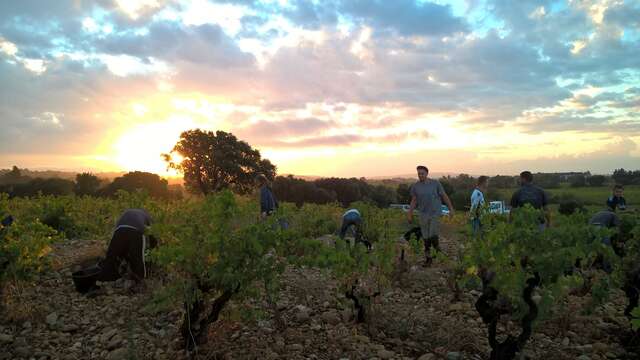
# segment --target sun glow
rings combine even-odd
[[[116,141],[114,145],[115,156],[115,160],[120,167],[129,171],[146,171],[156,173],[162,176],[178,176],[179,174],[174,170],[167,170],[167,164],[160,154],[169,153],[178,140],[182,132],[192,127],[192,121],[189,119],[181,119],[175,118],[164,122],[141,124],[122,134]]]

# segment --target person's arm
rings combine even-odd
[[[408,222],[411,223],[412,223],[413,219],[413,213],[416,207],[417,203],[417,196],[413,195],[412,194],[411,199],[410,206],[407,214]]]
[[[438,182],[438,191],[441,198],[445,203],[447,206],[449,210],[449,216],[452,217],[454,216],[455,210],[449,198],[440,182]]]
[[[454,216],[455,210],[450,199],[446,193],[444,191],[441,196],[443,200],[449,209],[449,216],[452,217]]]

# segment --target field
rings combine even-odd
[[[191,328],[191,336],[201,338],[189,356],[200,359],[487,359],[492,351],[484,322],[475,307],[484,295],[479,279],[478,264],[489,264],[497,271],[496,289],[513,303],[513,313],[500,319],[496,328],[501,333],[519,333],[519,276],[539,272],[546,282],[538,287],[540,317],[520,354],[527,359],[637,359],[637,348],[626,341],[633,334],[624,311],[628,299],[602,271],[597,271],[593,294],[562,293],[574,276],[557,276],[553,265],[564,261],[556,255],[579,252],[589,259],[590,249],[582,244],[585,217],[560,219],[556,228],[548,230],[545,236],[566,239],[562,244],[544,245],[537,234],[516,233],[521,245],[501,246],[502,235],[518,232],[523,226],[505,224],[503,218],[487,218],[487,245],[467,239],[464,214],[443,223],[440,242],[441,250],[432,267],[423,267],[421,245],[412,240],[408,244],[401,236],[408,228],[402,212],[376,208],[364,203],[356,204],[365,217],[364,235],[375,244],[371,253],[359,245],[349,246],[335,236],[343,209],[333,205],[307,205],[298,209],[286,203],[275,218],[256,225],[256,203],[251,199],[222,194],[203,200],[158,201],[141,194],[122,194],[116,199],[53,197],[18,199],[0,198],[0,211],[12,213],[17,221],[4,236],[7,243],[18,246],[12,232],[20,230],[28,262],[18,262],[2,277],[4,289],[0,320],[1,359],[187,359],[182,326],[192,316],[200,301],[189,298],[184,286],[196,286],[205,297],[204,308],[220,302],[228,288],[235,289],[215,320]],[[123,208],[145,207],[157,221],[150,231],[161,239],[161,247],[152,254],[151,275],[141,287],[127,278],[101,285],[100,291],[87,296],[75,292],[70,276],[74,271],[104,255],[109,239],[109,231]],[[540,261],[539,268],[512,268],[519,251],[529,254],[530,261]],[[277,218],[287,218],[290,228],[277,230]],[[198,288],[202,282],[218,287],[211,289]],[[610,288],[604,289],[598,278],[605,279]],[[58,234],[46,232],[56,225]]]

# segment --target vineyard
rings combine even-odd
[[[640,355],[640,310],[638,306],[640,283],[640,223],[638,213],[623,213],[619,234],[589,225],[589,214],[555,215],[553,226],[541,232],[536,210],[526,208],[513,214],[513,219],[491,214],[484,215],[482,236],[470,236],[465,213],[444,221],[441,248],[432,267],[422,267],[423,246],[416,238],[405,241],[402,235],[411,228],[403,212],[362,202],[351,204],[363,214],[362,237],[374,246],[370,249],[347,236],[347,242],[336,236],[344,209],[338,205],[284,204],[267,220],[259,221],[259,205],[252,199],[223,191],[206,197],[159,201],[142,193],[119,192],[115,198],[48,196],[29,198],[0,197],[0,219],[11,213],[14,223],[0,229],[0,346],[0,359],[281,359],[527,359],[637,359]],[[127,208],[145,208],[155,220],[148,233],[159,239],[159,246],[150,253],[150,276],[141,287],[127,279],[101,284],[101,292],[85,296],[74,291],[71,273],[103,256],[118,216]],[[613,246],[604,246],[602,238],[612,238]]]

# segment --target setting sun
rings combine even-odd
[[[178,174],[173,170],[167,168],[167,164],[160,154],[169,153],[179,139],[181,132],[190,128],[190,121],[180,121],[180,119],[175,119],[164,122],[137,125],[120,136],[114,145],[115,158],[117,163],[121,168],[131,171],[136,170],[152,172],[165,176],[177,176]]]

